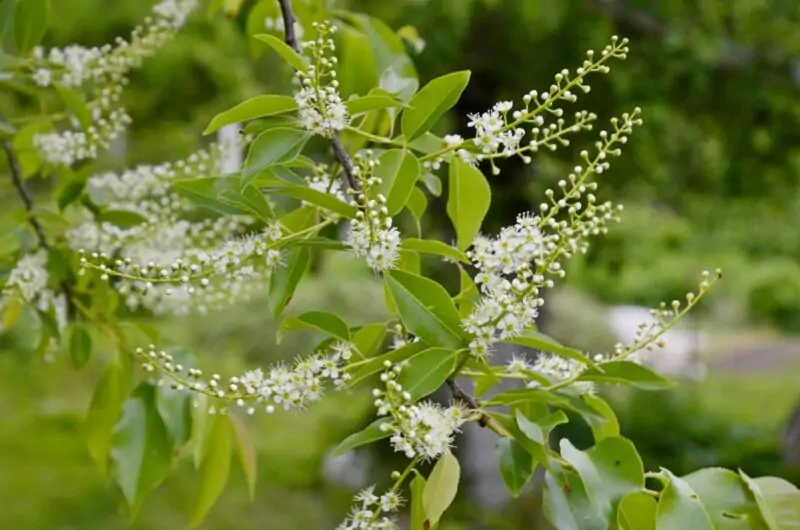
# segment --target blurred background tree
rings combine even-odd
[[[673,395],[618,395],[623,433],[635,440],[648,465],[662,464],[679,472],[716,464],[800,480],[800,474],[779,461],[779,435],[800,388],[800,351],[789,334],[800,331],[800,21],[800,4],[793,0],[365,0],[295,0],[311,9],[319,2],[374,14],[403,36],[423,82],[445,71],[471,69],[473,79],[450,120],[454,133],[466,130],[467,115],[550,84],[554,72],[579,65],[587,48],[601,49],[613,33],[631,38],[632,52],[610,77],[598,80],[583,101],[603,119],[640,105],[646,120],[611,173],[603,176],[607,195],[626,205],[623,221],[586,256],[573,261],[566,281],[573,294],[548,317],[554,335],[573,336],[572,322],[593,322],[598,329],[580,325],[588,348],[604,336],[603,304],[632,303],[651,305],[681,297],[693,287],[699,269],[722,267],[726,278],[706,304],[703,326],[714,339],[705,355],[712,369],[708,381],[684,385]],[[125,528],[116,491],[99,476],[85,449],[80,426],[89,400],[88,389],[58,360],[36,358],[23,324],[0,336],[0,411],[7,426],[0,435],[0,498],[12,500],[0,514],[0,527],[28,529]],[[253,64],[248,34],[264,31],[273,0],[243,0],[237,17],[208,19],[198,12],[176,41],[134,74],[124,101],[134,120],[124,146],[100,162],[107,167],[178,159],[195,150],[211,116],[248,97],[287,86],[288,79],[273,58],[262,56]],[[331,528],[350,497],[321,481],[324,452],[368,417],[369,405],[342,410],[334,400],[317,407],[313,414],[252,422],[261,460],[257,503],[248,504],[243,481],[238,476],[203,528]],[[198,356],[230,368],[269,361],[309,349],[314,337],[288,340],[275,349],[264,304],[255,303],[223,318],[183,320],[167,325],[171,336],[198,349]],[[59,0],[59,11],[44,44],[99,44],[128,33],[151,6],[139,0]],[[492,185],[496,199],[486,227],[496,230],[542,199],[544,189],[563,176],[583,145],[577,140],[572,148],[538,156],[529,167],[513,162]],[[380,305],[381,288],[350,272],[347,263],[328,263],[303,293],[356,321]],[[192,486],[188,475],[169,482],[144,511],[137,528],[171,528],[180,523]],[[447,241],[452,237],[442,201],[433,200],[426,223]],[[31,102],[0,89],[0,114],[10,114]],[[490,528],[527,528],[524,517],[486,518]],[[0,200],[5,208],[19,208],[7,178],[0,180]],[[790,352],[771,362],[774,337],[786,333]],[[764,360],[750,370],[737,369],[736,360],[746,353]],[[0,218],[0,234],[10,233],[15,220],[8,214]],[[432,263],[429,273],[443,275]]]

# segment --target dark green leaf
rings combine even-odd
[[[669,478],[669,483],[662,492],[659,499],[657,510],[657,520],[656,529],[661,530],[714,530],[714,526],[696,492],[683,480],[675,476],[665,468],[661,471]]]
[[[260,95],[245,101],[228,110],[216,115],[211,121],[203,133],[205,135],[212,133],[229,124],[245,122],[262,117],[275,115],[293,111],[298,108],[297,104],[294,98],[290,96],[278,95]]]
[[[156,388],[151,384],[142,382],[124,404],[121,417],[115,428],[112,438],[110,456],[114,466],[116,479],[131,510],[132,517],[136,515],[145,496],[165,479],[171,467],[173,443],[156,407]]]
[[[414,342],[376,357],[370,359],[363,364],[352,368],[353,372],[353,376],[350,382],[350,386],[353,386],[364,379],[385,369],[384,364],[387,360],[394,364],[401,362],[426,349],[426,345],[421,342]]]
[[[131,228],[140,224],[144,223],[148,220],[141,215],[132,211],[124,210],[109,210],[98,215],[95,220],[99,223],[108,223],[123,229]]]
[[[333,313],[321,311],[310,311],[305,313],[287,318],[281,325],[281,331],[288,331],[300,329],[314,329],[341,339],[346,341],[350,341],[350,333],[347,324],[340,318]]]
[[[633,492],[624,496],[620,501],[617,514],[617,525],[620,530],[656,530],[656,520],[657,504],[655,498],[643,492]]]
[[[623,383],[631,385],[644,390],[661,390],[675,387],[676,383],[657,374],[642,365],[628,361],[609,361],[588,369],[579,377],[579,380],[609,383]]]
[[[518,497],[522,489],[529,480],[533,473],[534,467],[534,461],[531,455],[518,443],[515,440],[507,438],[499,438],[496,443],[496,453],[498,457],[500,472],[502,479],[513,496]]]
[[[397,149],[384,152],[380,157],[380,163],[374,170],[375,176],[381,179],[379,191],[386,197],[386,205],[389,216],[394,216],[401,211],[407,202],[420,173],[420,165],[418,159],[409,151]]]
[[[457,491],[460,478],[460,466],[457,459],[447,449],[437,462],[429,476],[423,492],[423,505],[429,524],[433,527],[438,523],[442,515],[454,500]]]
[[[283,41],[274,36],[267,34],[257,34],[252,36],[255,39],[267,45],[275,51],[294,69],[305,73],[307,69],[305,60]]]
[[[449,164],[449,190],[446,211],[454,226],[457,236],[459,250],[465,250],[470,247],[478,234],[491,202],[491,191],[489,185],[484,176],[478,169],[456,157]]]
[[[297,158],[310,137],[309,133],[295,129],[281,127],[268,130],[260,134],[251,145],[243,169],[242,177],[245,182],[249,182],[262,171],[270,166],[284,164]]]
[[[469,81],[470,71],[458,71],[434,79],[421,89],[409,102],[410,108],[404,110],[402,116],[402,132],[407,141],[412,140],[431,129],[443,114],[456,104]]]
[[[199,491],[190,520],[190,526],[195,527],[201,523],[217,500],[224,489],[229,477],[231,454],[231,442],[230,438],[231,430],[228,420],[224,415],[218,414],[213,417],[213,422],[207,436],[205,456],[200,469]]]
[[[420,223],[428,204],[428,201],[425,195],[420,189],[415,187],[412,191],[407,202],[406,207],[415,219],[417,226],[418,234],[421,230]]]
[[[285,194],[323,208],[337,214],[350,219],[355,218],[358,210],[355,206],[350,205],[330,194],[307,186],[297,186],[291,185],[274,190],[276,193]]]
[[[50,8],[49,0],[18,0],[14,16],[13,26],[16,46],[20,54],[24,55],[30,52],[36,46],[40,43],[46,29],[48,21]]]
[[[290,301],[297,286],[308,268],[309,262],[309,250],[305,247],[296,247],[287,251],[286,265],[278,268],[273,272],[270,279],[269,300],[271,311],[274,318],[278,318]]]
[[[465,337],[460,325],[460,316],[446,290],[435,281],[402,271],[393,271],[383,277],[405,326],[429,345],[457,349],[465,345]]]
[[[608,530],[609,524],[598,512],[597,507],[592,504],[588,497],[581,478],[574,471],[563,469],[556,463],[549,463],[550,470],[545,475],[543,510],[546,517],[557,530]]]
[[[350,99],[346,102],[346,106],[350,115],[354,116],[375,110],[379,110],[394,107],[403,107],[407,105],[404,102],[396,98],[389,92],[380,88],[373,88],[367,95]]]
[[[123,368],[118,364],[111,364],[104,371],[95,389],[90,405],[86,422],[88,449],[93,459],[104,474],[108,473],[108,466],[109,448],[114,428],[121,414],[126,392],[125,374]]]
[[[410,250],[425,253],[437,255],[453,260],[462,262],[468,264],[470,263],[465,254],[459,250],[438,240],[430,240],[413,238],[403,239],[401,247],[405,250]]]
[[[585,355],[579,351],[562,345],[550,337],[535,330],[526,330],[522,335],[505,341],[511,343],[529,347],[541,351],[550,353],[591,366],[596,364]]]
[[[85,324],[77,322],[71,325],[68,333],[69,341],[69,351],[71,361],[74,367],[79,369],[84,367],[90,359],[92,351],[92,339],[89,330]]]
[[[457,357],[457,351],[440,348],[430,348],[410,357],[406,362],[408,363],[399,376],[398,381],[406,391],[410,393],[414,402],[436,391],[452,373],[455,368]]]
[[[231,427],[234,437],[234,447],[248,486],[249,497],[252,503],[255,497],[255,491],[257,476],[257,457],[254,444],[245,426],[238,416],[228,413],[227,417],[230,421]]]
[[[172,182],[172,189],[182,196],[203,207],[219,213],[230,215],[249,215],[253,213],[251,208],[242,204],[230,203],[230,197],[241,195],[242,183],[237,176],[223,176],[192,179],[180,179]],[[221,201],[223,195],[227,198]]]
[[[682,478],[698,495],[715,528],[719,530],[766,530],[766,524],[762,517],[755,497],[738,474],[730,470],[719,468],[705,468],[692,473]]]
[[[351,435],[346,438],[336,447],[332,453],[333,456],[340,456],[357,447],[365,445],[387,438],[391,435],[391,431],[385,431],[380,427],[391,419],[387,417],[383,417],[374,421],[364,429]]]

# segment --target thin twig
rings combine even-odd
[[[10,140],[5,140],[3,144],[10,170],[13,184],[17,191],[23,203],[27,213],[27,220],[36,233],[40,246],[45,250],[49,252],[51,247],[42,226],[34,214],[35,203],[24,181],[20,164],[12,144]],[[61,281],[60,287],[66,298],[67,309],[69,314],[73,313],[74,307],[73,303],[74,297],[71,286],[65,281]]]
[[[331,143],[335,157],[341,166],[347,182],[351,189],[358,190],[358,183],[356,179],[353,164],[338,135],[334,132],[331,138]],[[291,6],[291,0],[277,0],[281,11],[284,26],[285,38],[285,43],[300,55],[301,50],[299,42],[297,38],[294,26],[296,19]]]
[[[454,399],[462,402],[469,406],[470,409],[479,411],[480,406],[472,395],[462,389],[454,379],[448,379],[446,383]],[[482,413],[478,422],[480,426],[486,427],[489,421],[489,417]]]

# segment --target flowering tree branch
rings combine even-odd
[[[335,131],[331,137],[331,145],[336,159],[341,166],[346,179],[351,189],[358,190],[359,186],[355,175],[353,163]],[[294,26],[296,19],[291,6],[291,0],[278,0],[284,25],[285,37],[285,43],[300,55],[301,50]]]
[[[460,401],[469,406],[470,409],[475,410],[479,410],[480,407],[476,399],[470,394],[462,389],[454,379],[449,379],[445,382],[452,395],[454,400]],[[487,415],[481,412],[478,422],[480,426],[487,427],[490,419]]]

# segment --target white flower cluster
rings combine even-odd
[[[394,491],[390,491],[380,496],[374,495],[374,487],[370,487],[359,493],[355,498],[356,504],[351,510],[345,521],[337,527],[337,530],[397,530],[400,528],[389,514],[396,511],[402,505],[402,498]]]
[[[395,227],[386,207],[386,198],[376,190],[382,180],[372,174],[373,170],[379,163],[369,152],[363,157],[358,157],[355,172],[361,183],[361,189],[357,197],[360,208],[355,219],[351,221],[350,228],[345,242],[357,256],[366,258],[367,265],[377,272],[393,269],[398,261],[401,238],[399,230]]]
[[[574,360],[546,353],[540,353],[533,364],[529,363],[524,357],[516,357],[508,363],[507,369],[510,374],[526,375],[527,371],[547,378],[551,384],[557,384],[578,376],[586,369],[586,365]],[[573,381],[568,386],[581,394],[593,394],[596,386],[591,382],[583,381]],[[529,388],[538,388],[542,384],[536,380],[528,380],[525,385]]]
[[[47,266],[48,253],[42,249],[32,254],[28,254],[19,259],[10,274],[0,295],[0,308],[6,308],[10,296],[18,296],[23,303],[34,303],[39,311],[45,312],[53,311],[58,331],[65,329],[67,324],[67,298],[61,291],[57,293],[47,288],[49,277]]]
[[[154,55],[163,45],[174,37],[175,31],[185,23],[187,17],[196,8],[197,0],[163,0],[152,9],[153,16],[146,19],[144,25],[135,27],[129,41],[118,38],[114,45],[108,44],[101,47],[86,47],[78,45],[71,45],[63,49],[53,48],[45,52],[41,47],[35,49],[33,55],[34,62],[32,78],[40,86],[48,86],[55,82],[70,87],[79,87],[88,82],[100,85],[120,84],[130,70],[139,66],[143,60]]]
[[[394,365],[389,361],[385,362],[386,371],[381,374],[381,380],[387,384],[385,390],[375,389],[373,393],[379,417],[390,415],[386,422],[380,425],[383,431],[392,433],[390,441],[396,451],[404,453],[409,459],[418,457],[424,460],[434,460],[452,446],[455,434],[465,421],[465,411],[459,404],[444,408],[434,402],[426,401],[415,404],[411,402],[412,397],[396,380],[402,369],[401,365]]]
[[[350,121],[347,109],[339,94],[335,67],[338,59],[334,56],[335,47],[334,41],[328,36],[336,32],[336,27],[328,23],[313,23],[318,34],[315,40],[302,42],[303,54],[311,60],[307,72],[297,71],[295,81],[300,87],[294,96],[299,108],[299,117],[301,125],[312,133],[329,138],[334,132],[344,129]]]
[[[68,166],[83,160],[97,158],[99,149],[107,149],[112,141],[127,128],[131,121],[124,109],[115,106],[119,99],[122,91],[122,85],[101,88],[98,100],[91,105],[91,113],[92,123],[84,130],[67,130],[59,132],[45,133],[37,133],[33,138],[33,142],[44,162],[54,165],[63,165]]]
[[[245,409],[248,414],[253,415],[258,407],[262,407],[268,413],[273,413],[278,405],[287,411],[299,411],[321,398],[327,383],[332,383],[336,389],[344,388],[351,377],[342,370],[353,354],[354,345],[344,342],[333,344],[329,352],[297,359],[292,366],[279,365],[270,369],[266,375],[261,369],[249,371],[238,377],[232,377],[225,383],[217,373],[205,380],[201,370],[180,365],[170,354],[151,345],[147,349],[137,348],[136,353],[142,360],[144,370],[150,372],[158,371],[171,380],[172,388],[200,393],[223,401],[226,405],[209,409],[209,413],[226,412],[229,402]]]
[[[540,215],[520,214],[515,225],[504,228],[495,239],[478,237],[467,254],[479,272],[474,279],[483,296],[477,306],[463,321],[464,328],[475,337],[469,346],[473,355],[482,356],[488,354],[493,343],[517,336],[533,323],[543,302],[539,294],[540,288],[553,286],[552,276],[563,277],[562,260],[587,249],[589,237],[607,232],[607,224],[617,219],[615,214],[622,208],[609,202],[598,204],[593,192],[598,186],[588,178],[606,171],[610,166],[607,157],[621,154],[616,144],[625,144],[634,126],[641,123],[637,109],[631,114],[624,114],[622,120],[612,119],[613,133],[601,131],[596,156],[591,158],[586,150],[580,154],[588,165],[575,167],[566,180],[557,183],[564,195],[556,200],[553,190],[547,190],[546,195],[549,201],[540,205]]]
[[[329,194],[346,203],[354,203],[353,198],[347,194],[343,179],[332,177],[327,164],[318,164],[313,167],[313,175],[306,177],[305,179],[310,187],[320,192]]]

